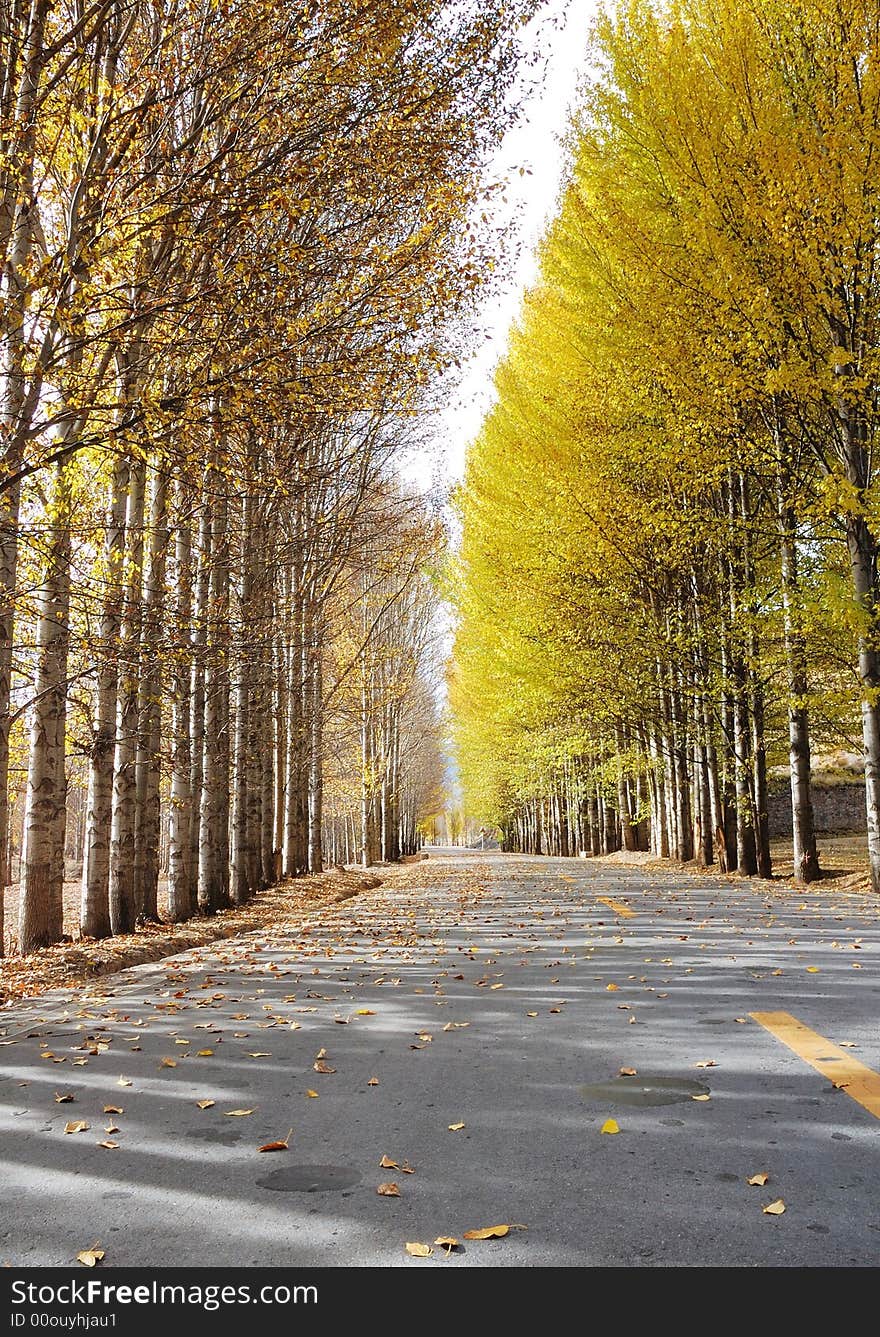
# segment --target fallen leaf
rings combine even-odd
[[[694,1063],[694,1067],[698,1069],[705,1069],[717,1066],[716,1060],[707,1060]]]
[[[604,1134],[616,1134],[620,1132],[619,1124],[613,1119],[607,1119],[599,1131]]]
[[[459,1131],[465,1127],[465,1123],[462,1121],[448,1125],[448,1131]]]
[[[540,1014],[536,1011],[530,1011],[525,1014],[529,1017],[535,1018]]]
[[[324,1074],[331,1074],[336,1072],[336,1069],[323,1062],[322,1060],[316,1060],[313,1065],[313,1068],[316,1072]]]
[[[212,1099],[204,1099],[196,1102],[198,1108],[203,1109],[207,1109],[212,1107],[217,1103]]]
[[[213,1056],[215,1050],[208,1048],[197,1051],[197,1056],[203,1057],[206,1056]]]
[[[103,1113],[106,1114],[120,1115],[124,1113],[123,1108],[115,1105],[105,1105],[103,1108]]]
[[[117,1084],[124,1087],[132,1087],[132,1080],[123,1077],[119,1077]]]
[[[177,1066],[177,1062],[174,1060],[166,1057],[161,1060],[160,1067],[165,1068],[174,1068]]]
[[[105,1257],[105,1252],[96,1246],[91,1247],[93,1248],[81,1251],[76,1255],[77,1261],[88,1267],[93,1268]]]
[[[69,1103],[74,1102],[75,1098],[72,1093],[61,1093],[55,1092],[54,1099],[55,1103]]]
[[[710,1095],[706,1094],[698,1094],[690,1096],[692,1100],[700,1102],[706,1102],[710,1100]]]
[[[309,1098],[319,1098],[319,1093],[312,1089],[307,1089],[305,1094]]]
[[[286,1150],[289,1148],[289,1141],[294,1130],[291,1128],[286,1136],[286,1138],[264,1144],[258,1147],[258,1152],[270,1152]]]
[[[97,1143],[98,1147],[106,1149],[119,1149],[119,1145],[117,1142],[109,1140],[105,1140]]]
[[[371,1077],[366,1084],[369,1086],[379,1086],[379,1079],[375,1077]]]
[[[606,987],[606,991],[618,991],[618,986],[614,983],[609,983]]]
[[[258,1058],[269,1057],[272,1055],[270,1053],[262,1051],[257,1051],[255,1052],[249,1052],[248,1055],[249,1057]]]
[[[459,1247],[459,1240],[454,1237],[439,1237],[433,1242],[437,1246],[443,1247],[448,1253]]]
[[[327,1057],[327,1053],[326,1048],[322,1047],[315,1056],[317,1061],[323,1059]]]
[[[250,1115],[255,1112],[254,1108],[249,1108],[245,1109],[236,1109],[225,1112],[226,1117],[242,1117]]]
[[[633,1068],[627,1067],[623,1067],[619,1069],[619,1075],[627,1077],[637,1075],[637,1070]]]
[[[747,1178],[747,1184],[754,1186],[764,1186],[769,1180],[770,1175],[766,1172],[759,1172]]]
[[[501,1238],[509,1234],[510,1226],[506,1224],[502,1224],[463,1232],[463,1238],[470,1240],[484,1240],[492,1238]]]
[[[419,1257],[428,1257],[432,1255],[433,1249],[428,1245],[416,1242],[412,1243],[408,1242],[405,1245],[406,1252],[412,1256]]]
[[[107,1134],[112,1136],[120,1131],[119,1126],[115,1125],[111,1120],[111,1123],[105,1126],[104,1130]]]
[[[349,1024],[349,1018],[335,1017],[334,1022],[338,1024]]]
[[[377,1194],[381,1196],[385,1196],[400,1197],[399,1186],[393,1182],[389,1182],[378,1185]]]
[[[360,1016],[364,1016],[377,1015],[372,1009],[365,1008],[361,1008],[356,1010],[355,1015]]]
[[[762,1210],[764,1214],[779,1215],[783,1214],[786,1209],[783,1199],[778,1199],[773,1202],[763,1207]]]
[[[392,1168],[399,1169],[399,1163],[384,1154],[383,1155],[379,1163],[379,1168]]]
[[[448,1022],[443,1027],[444,1032],[466,1027],[470,1026],[470,1022]]]
[[[807,973],[819,973],[820,968],[813,966],[807,966],[806,969]]]
[[[90,1125],[87,1121],[81,1120],[68,1122],[64,1128],[64,1134],[73,1134],[89,1130]]]
[[[840,1041],[840,1047],[845,1048],[853,1048],[857,1047],[856,1042],[844,1041]]]

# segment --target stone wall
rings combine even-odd
[[[865,792],[863,781],[859,781],[830,784],[823,784],[819,780],[812,785],[815,827],[818,833],[862,832],[866,830]],[[786,836],[792,834],[791,803],[790,791],[787,785],[773,784],[769,798],[768,809],[771,837]]]

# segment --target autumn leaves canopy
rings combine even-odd
[[[459,502],[463,532],[461,560],[451,582],[460,613],[452,686],[459,752],[470,809],[498,821],[510,847],[599,854],[625,844],[769,875],[768,788],[775,770],[788,777],[792,798],[795,874],[806,881],[819,873],[811,807],[811,749],[865,748],[869,854],[875,886],[880,886],[880,679],[878,668],[877,508],[872,449],[877,429],[880,49],[880,16],[870,0],[761,0],[755,4],[694,0],[664,5],[636,0],[618,5],[595,27],[591,81],[571,126],[571,178],[541,251],[541,271],[496,377],[497,402],[471,452]]]

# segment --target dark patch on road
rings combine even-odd
[[[280,1169],[255,1181],[259,1187],[274,1191],[314,1193],[349,1189],[360,1183],[362,1175],[350,1167],[329,1165],[298,1164]]]
[[[710,1095],[709,1087],[694,1080],[664,1076],[653,1077],[640,1075],[636,1078],[620,1077],[604,1082],[579,1086],[579,1093],[586,1100],[639,1107],[660,1106],[687,1101],[698,1095]]]

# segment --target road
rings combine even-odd
[[[863,897],[610,863],[434,850],[403,886],[374,890],[314,917],[297,932],[250,934],[113,976],[66,1002],[58,997],[2,1014],[3,1199],[0,1262],[13,1267],[77,1266],[76,1253],[95,1245],[105,1252],[102,1266],[498,1268],[876,1267],[880,1261],[880,1034],[878,1030],[880,915]],[[503,1224],[512,1228],[500,1239],[466,1240],[465,1231]],[[406,1253],[408,1242],[434,1250],[425,1258]],[[442,1236],[460,1240],[454,1251],[433,1242]]]

